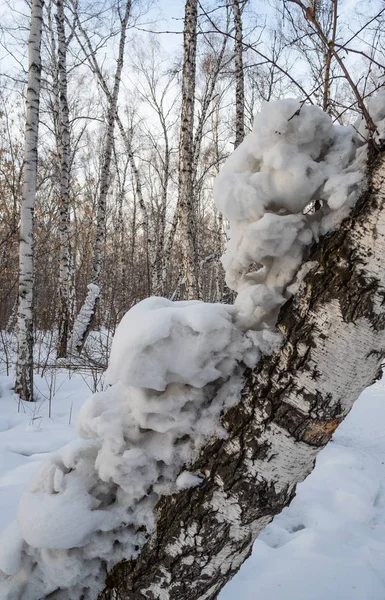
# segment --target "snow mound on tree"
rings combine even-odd
[[[376,128],[373,137],[376,143],[381,147],[383,147],[385,140],[385,88],[383,87],[376,92],[375,96],[372,96],[368,101],[368,110]],[[356,123],[355,126],[361,139],[368,140],[369,138],[369,131],[366,123],[363,118],[359,118]]]
[[[128,386],[146,387],[155,390],[164,391],[169,383],[180,383],[200,388],[223,376],[230,376],[237,361],[242,360],[244,350],[253,346],[232,323],[231,314],[235,312],[232,307],[216,304],[206,304],[202,302],[173,302],[164,298],[153,297],[141,302],[130,310],[123,318],[115,335],[110,358],[110,365],[107,372],[107,382],[112,384],[119,380]]]
[[[308,246],[339,225],[356,201],[363,187],[366,149],[353,127],[342,127],[333,123],[330,117],[316,106],[306,105],[293,98],[264,104],[261,111],[255,118],[253,130],[227,160],[214,184],[214,197],[217,207],[230,221],[229,243],[222,260],[226,273],[226,284],[238,294],[235,304],[240,325],[244,328],[259,328],[263,322],[274,326],[278,309],[289,296],[288,286],[294,282]]]
[[[227,161],[215,184],[215,198],[218,208],[230,219],[230,240],[223,260],[228,285],[238,293],[235,307],[189,302],[176,303],[160,298],[149,298],[130,310],[116,330],[107,377],[111,387],[91,397],[83,406],[78,421],[79,440],[68,445],[44,463],[21,500],[17,524],[6,530],[0,544],[10,551],[0,553],[1,597],[5,600],[38,600],[50,594],[51,599],[92,600],[102,588],[106,572],[121,559],[135,556],[155,527],[155,505],[161,496],[201,482],[204,474],[188,471],[204,442],[212,436],[225,437],[227,433],[221,424],[221,415],[239,400],[245,365],[255,366],[261,354],[274,352],[281,339],[274,329],[279,308],[296,288],[313,263],[300,267],[311,244],[341,222],[355,202],[362,188],[366,149],[352,128],[337,127],[321,110],[292,99],[264,105],[251,133]]]
[[[106,572],[119,560],[135,555],[155,526],[154,508],[160,497],[200,483],[204,476],[184,470],[197,455],[202,446],[211,436],[226,437],[226,432],[220,422],[220,414],[237,402],[242,386],[242,372],[245,364],[253,366],[262,352],[271,352],[280,345],[280,336],[271,331],[248,335],[234,325],[234,307],[196,302],[172,302],[163,298],[148,298],[132,308],[122,320],[114,337],[107,377],[111,387],[92,396],[82,407],[77,422],[79,440],[69,444],[42,464],[34,480],[23,494],[18,511],[18,522],[4,532],[0,544],[10,549],[3,556],[0,552],[0,568],[6,576],[0,586],[3,598],[39,599],[47,596],[72,600],[95,598],[102,587]]]

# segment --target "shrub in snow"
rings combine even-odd
[[[172,302],[162,298],[149,298],[130,310],[119,325],[113,343],[107,376],[110,388],[93,396],[84,404],[78,420],[79,441],[68,445],[45,462],[20,501],[18,520],[3,535],[0,545],[8,550],[0,553],[1,597],[5,599],[37,600],[46,596],[71,600],[95,598],[102,587],[106,571],[121,559],[135,556],[155,526],[154,508],[160,496],[201,483],[202,473],[189,473],[188,468],[207,439],[212,436],[227,436],[220,422],[221,413],[239,400],[245,364],[253,368],[261,354],[273,352],[281,341],[274,328],[279,308],[297,287],[311,265],[301,265],[311,244],[338,224],[348,213],[362,189],[366,147],[352,128],[335,126],[329,117],[316,107],[303,105],[296,100],[284,100],[265,105],[256,119],[253,131],[229,158],[217,179],[214,192],[216,204],[230,221],[230,240],[223,260],[228,285],[239,294],[234,307],[191,302]],[[317,201],[321,208],[317,211],[307,211]]]

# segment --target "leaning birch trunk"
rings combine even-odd
[[[198,267],[196,247],[195,216],[195,204],[193,194],[193,139],[194,109],[197,33],[197,0],[186,0],[184,34],[184,56],[183,71],[181,129],[179,151],[179,183],[178,206],[178,217],[181,239],[182,258],[184,270],[185,298],[189,299],[198,298]]]
[[[385,345],[385,269],[383,257],[385,250],[385,155],[371,156],[371,171],[367,188],[351,214],[335,233],[324,239],[314,248],[310,258],[316,264],[303,281],[297,294],[281,308],[277,326],[286,339],[279,351],[261,361],[255,371],[247,373],[242,400],[222,418],[229,435],[226,440],[214,440],[205,447],[195,464],[189,470],[206,474],[201,485],[161,499],[157,507],[157,528],[136,559],[119,563],[107,577],[106,587],[98,600],[154,600],[161,597],[170,600],[213,600],[225,584],[237,571],[250,553],[256,536],[294,497],[297,484],[312,471],[317,453],[325,446],[362,391],[380,377]]]
[[[154,233],[150,227],[148,213],[144,198],[140,175],[134,157],[131,140],[131,135],[124,127],[117,110],[116,112],[115,119],[124,143],[135,182],[135,190],[142,213],[143,221],[143,227],[145,231],[149,269],[148,277],[150,282],[149,287],[149,294],[157,288],[156,279],[152,276],[156,258],[155,239]],[[82,26],[77,16],[77,26],[85,40],[86,48],[77,35],[76,36],[84,54],[87,58],[93,71],[97,77],[99,83],[107,97],[108,102],[112,103],[113,99],[107,85],[106,80],[101,70],[95,55],[90,38],[86,30]]]
[[[131,0],[126,0],[124,17],[121,20],[121,29],[116,70],[114,78],[114,85],[112,93],[108,93],[107,97],[109,104],[107,116],[107,124],[106,137],[103,162],[101,170],[100,187],[97,205],[96,233],[94,251],[92,277],[92,284],[94,288],[100,288],[100,279],[102,256],[102,251],[105,238],[106,222],[106,202],[110,179],[111,163],[114,138],[114,127],[117,115],[117,106],[122,72],[124,60],[124,53],[127,29],[131,7]],[[71,350],[75,350],[80,354],[93,323],[96,315],[97,304],[100,297],[99,294],[94,294],[93,297],[95,303],[93,307],[88,306],[81,309],[75,321],[71,343]],[[85,328],[81,320],[84,314],[90,315],[90,319]],[[81,339],[76,335],[78,331],[83,331]],[[90,298],[89,293],[84,303],[89,304]]]
[[[236,126],[234,148],[237,148],[243,140],[245,135],[244,122],[244,82],[243,59],[243,43],[242,20],[241,12],[239,4],[239,0],[233,0],[234,27],[235,31],[235,72],[236,88],[235,95],[235,120]]]
[[[22,399],[33,402],[33,294],[34,272],[34,233],[33,229],[37,174],[39,109],[41,72],[41,56],[40,52],[43,17],[43,0],[32,0],[31,11],[31,22],[28,46],[28,82],[26,102],[26,115],[23,184],[23,195],[21,208],[20,239],[19,294],[18,323],[18,354],[15,389]]]
[[[59,228],[60,242],[59,287],[58,329],[57,358],[66,357],[71,318],[70,302],[72,281],[71,272],[70,241],[70,130],[67,85],[66,57],[67,53],[67,43],[65,33],[63,0],[57,0],[57,12],[56,16],[58,41],[58,83],[59,99],[58,150],[60,166],[60,224]]]

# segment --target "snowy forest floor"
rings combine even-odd
[[[268,526],[255,543],[253,554],[220,595],[220,600],[258,600],[332,600],[385,600],[385,379],[364,392],[345,421],[336,433],[332,441],[319,455],[315,470],[298,488],[296,499]],[[12,390],[13,373],[0,375],[0,533],[16,517],[18,501],[23,490],[41,462],[49,453],[57,450],[75,437],[76,416],[82,404],[96,387],[101,388],[103,381],[95,372],[68,371],[47,368],[43,376],[36,374],[35,383],[39,399],[35,404],[20,402]]]

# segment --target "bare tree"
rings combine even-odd
[[[113,149],[113,145],[114,127],[117,115],[117,106],[122,72],[124,60],[124,53],[128,22],[129,22],[131,7],[131,0],[126,0],[124,12],[120,19],[121,26],[118,56],[115,70],[113,90],[108,96],[107,127],[106,131],[103,161],[101,171],[100,184],[97,207],[96,232],[94,250],[92,282],[92,296],[90,296],[91,290],[86,299],[87,309],[84,307],[85,311],[79,313],[79,318],[75,320],[71,342],[71,347],[80,353],[84,345],[87,336],[92,326],[92,319],[95,314],[98,299],[101,269],[102,249],[105,238],[106,218],[106,202],[110,179],[111,161]],[[87,324],[81,317],[86,313],[90,318]],[[90,308],[91,300],[95,304]]]
[[[43,0],[33,0],[31,7],[31,22],[28,46],[28,84],[26,100],[26,115],[23,181],[23,196],[21,209],[20,238],[19,298],[18,321],[18,357],[15,389],[23,400],[33,401],[33,315],[34,255],[34,211],[36,192],[38,146],[39,109],[41,74],[41,56],[40,52],[41,44],[43,16]]]
[[[56,16],[58,44],[58,90],[59,100],[58,155],[60,167],[60,229],[59,296],[57,357],[66,357],[71,324],[71,312],[70,303],[72,282],[70,236],[70,160],[71,155],[70,140],[70,129],[67,84],[67,72],[66,59],[68,42],[66,38],[65,27],[64,4],[63,0],[57,0],[56,4],[57,10]]]
[[[236,82],[235,99],[235,139],[234,146],[235,148],[243,141],[245,133],[244,114],[245,103],[244,82],[243,53],[244,49],[243,44],[242,18],[240,4],[239,0],[233,0],[234,30],[235,28],[235,47],[234,51],[235,55],[235,78]]]
[[[176,226],[172,226],[167,233],[167,210],[170,198],[170,186],[173,168],[172,156],[176,153],[173,144],[174,130],[178,119],[173,112],[178,95],[174,91],[176,76],[176,70],[164,69],[164,64],[166,57],[162,54],[159,42],[152,37],[149,46],[149,52],[140,52],[135,62],[135,72],[139,76],[135,86],[141,100],[150,106],[159,124],[160,134],[154,133],[154,125],[152,120],[148,126],[146,120],[143,125],[145,134],[150,151],[148,166],[150,172],[149,179],[153,180],[154,174],[159,183],[159,188],[148,195],[151,202],[151,226],[154,231],[155,245],[153,256],[153,262],[149,264],[150,269],[151,287],[152,293],[166,294],[166,278],[169,268]]]
[[[197,253],[196,240],[195,205],[193,191],[193,139],[196,61],[197,33],[197,0],[186,0],[184,30],[184,57],[183,68],[181,129],[179,151],[179,179],[178,212],[179,225],[181,236],[181,245],[184,270],[184,279],[185,291],[184,295],[187,299],[198,298],[199,294]]]

